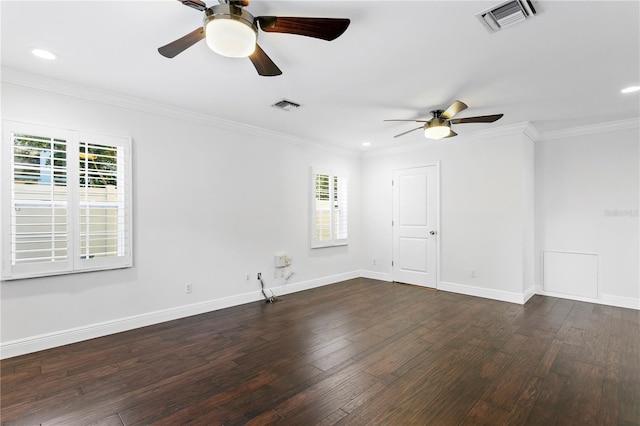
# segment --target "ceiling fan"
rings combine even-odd
[[[219,4],[209,7],[201,0],[178,0],[185,5],[204,12],[203,26],[198,28],[186,35],[158,49],[159,53],[168,58],[172,58],[204,38],[209,46],[215,52],[225,56],[239,58],[248,56],[260,76],[274,76],[282,74],[281,71],[256,42],[259,27],[262,31],[293,34],[301,35],[331,41],[341,36],[350,24],[350,19],[330,18],[296,17],[261,16],[255,17],[243,8],[249,5],[250,0],[219,0]]]
[[[451,128],[451,124],[474,123],[489,123],[494,122],[503,117],[503,114],[498,114],[463,118],[453,119],[454,116],[468,107],[465,103],[456,100],[445,110],[431,110],[432,118],[428,120],[413,120],[397,119],[383,120],[386,121],[410,121],[425,124],[394,136],[396,138],[419,129],[424,129],[425,137],[431,139],[439,139],[451,137],[458,135]]]

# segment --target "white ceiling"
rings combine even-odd
[[[501,1],[281,1],[253,0],[248,9],[253,15],[307,16],[351,18],[351,25],[341,37],[332,42],[285,34],[259,33],[259,43],[284,74],[277,77],[259,77],[248,59],[229,59],[214,54],[202,41],[171,60],[161,56],[156,49],[202,25],[202,13],[174,1],[1,1],[2,66],[106,90],[347,149],[371,150],[415,143],[425,139],[418,130],[395,140],[392,136],[417,126],[413,123],[384,123],[383,118],[429,118],[429,110],[446,107],[457,98],[470,106],[457,117],[502,113],[504,117],[494,124],[460,124],[454,127],[459,134],[530,121],[541,132],[640,117],[640,94],[620,94],[622,87],[640,84],[640,1],[536,1],[539,12],[534,18],[490,35],[474,15]],[[43,47],[58,55],[58,60],[48,63],[31,55],[30,48]],[[302,104],[302,108],[287,113],[269,106],[283,98]],[[361,148],[362,142],[371,142],[371,148]]]

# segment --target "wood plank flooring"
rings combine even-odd
[[[285,296],[276,304],[253,303],[5,360],[1,364],[1,419],[3,425],[240,425],[377,425],[640,425],[640,315],[638,311],[535,295],[525,306],[367,279],[358,279]]]

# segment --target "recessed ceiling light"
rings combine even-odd
[[[621,93],[631,93],[635,92],[640,91],[640,86],[631,86],[621,90]]]
[[[365,147],[371,146],[371,142],[362,142],[362,144],[361,145]]]
[[[56,55],[49,51],[42,49],[41,49],[36,48],[31,50],[32,54],[42,59],[50,60],[54,60],[56,59]]]

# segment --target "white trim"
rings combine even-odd
[[[360,277],[370,279],[378,280],[388,282],[393,282],[392,274],[390,273],[381,272],[368,270],[361,270],[360,273]]]
[[[437,223],[436,230],[436,275],[435,279],[436,289],[439,289],[438,283],[440,282],[440,277],[442,277],[441,270],[441,240],[441,213],[442,209],[441,186],[441,162],[442,161],[438,160],[435,165],[436,169],[436,192],[437,190],[436,198],[437,202],[436,215],[436,219]]]
[[[418,142],[362,153],[362,158],[372,158],[386,156],[394,154],[410,152],[425,149],[427,149],[456,144],[471,142],[481,139],[494,138],[499,136],[521,134],[525,134],[534,140],[538,136],[538,132],[532,124],[528,122],[524,122],[511,125],[482,130],[471,133],[463,134],[458,134],[455,138],[436,140],[422,140]]]
[[[287,284],[281,286],[269,288],[269,289],[274,291],[277,296],[294,293],[340,282],[358,278],[361,276],[358,270],[349,272],[338,274],[297,283]]]
[[[549,131],[539,131],[531,122],[525,122],[482,130],[457,136],[454,140],[422,141],[405,145],[366,152],[329,145],[316,141],[303,139],[294,136],[204,114],[118,93],[66,81],[54,79],[6,67],[0,67],[0,80],[7,83],[102,103],[184,121],[269,139],[274,141],[315,148],[327,152],[337,153],[353,157],[369,158],[439,146],[504,135],[523,133],[535,141],[550,140],[640,127],[640,118],[635,118]]]
[[[8,358],[69,344],[131,330],[164,322],[227,308],[261,300],[263,297],[260,290],[236,295],[142,314],[49,333],[0,343],[0,359]],[[359,270],[346,273],[338,274],[302,282],[270,288],[278,296],[293,293],[360,277]]]
[[[535,140],[542,141],[567,138],[616,131],[636,128],[640,127],[640,118],[633,118],[631,119],[621,120],[571,128],[544,132],[541,132]]]
[[[545,291],[541,285],[536,285],[536,294],[544,296],[566,299],[591,303],[612,306],[629,309],[640,310],[640,298],[633,298],[617,296],[614,295],[600,294],[598,299],[584,297],[564,294]]]
[[[438,285],[438,290],[447,291],[455,293],[491,299],[501,301],[519,304],[523,305],[533,294],[529,294],[531,288],[522,293],[517,293],[479,287],[455,283],[441,281]]]
[[[529,299],[535,295],[536,295],[536,289],[535,285],[529,288],[524,290],[523,295],[523,304],[527,302]]]
[[[549,131],[539,131],[531,122],[525,122],[482,130],[476,132],[459,135],[454,139],[445,139],[437,141],[421,141],[394,147],[366,152],[360,155],[364,158],[372,158],[413,151],[478,140],[506,135],[521,134],[525,135],[535,142],[610,132],[615,131],[638,128],[640,127],[640,118],[633,118],[629,119],[600,123],[572,128]]]
[[[631,298],[604,294],[600,293],[600,301],[597,303],[619,307],[631,309],[640,310],[640,298]]]
[[[0,343],[0,360],[91,339],[200,314],[262,300],[263,296],[259,290],[241,294],[147,313],[60,331]],[[636,299],[609,295],[601,295],[601,300],[582,298],[545,292],[538,286],[525,290],[522,294],[446,282],[438,282],[438,290],[518,304],[525,304],[534,294],[640,310],[640,299]],[[359,270],[319,278],[297,283],[268,288],[270,294],[271,290],[277,297],[361,277],[388,282],[392,282],[391,274],[365,270]]]
[[[0,359],[12,357],[90,339],[104,336],[177,319],[256,301],[262,298],[260,291],[255,291],[234,296],[188,305],[171,308],[89,325],[5,342],[0,345]]]
[[[360,157],[360,152],[309,140],[302,139],[294,136],[213,116],[171,106],[106,90],[41,76],[5,67],[0,67],[0,80],[7,83],[64,95],[138,111],[178,120],[245,134],[278,142],[282,142],[305,147],[309,147],[327,152],[354,157]]]

